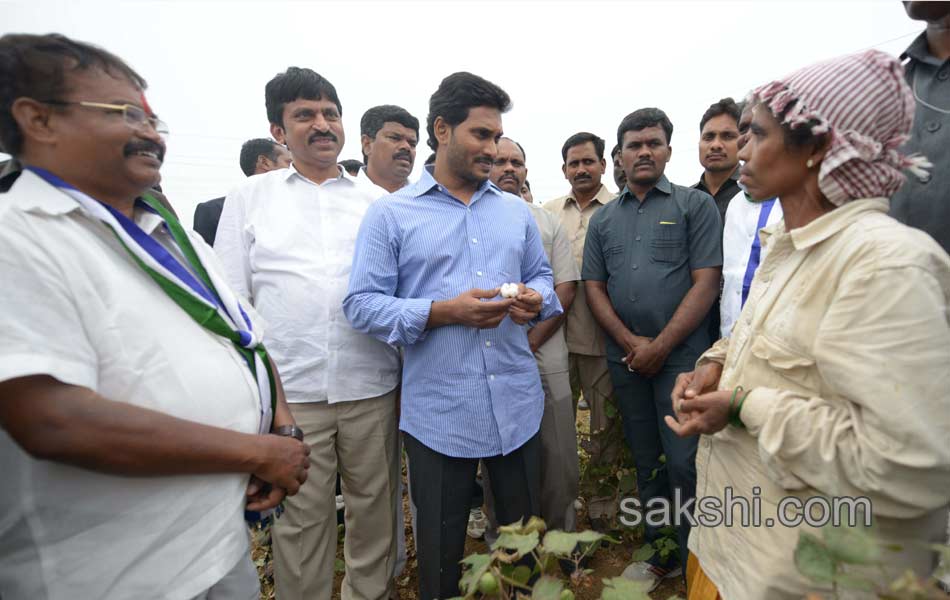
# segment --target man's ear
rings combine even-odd
[[[361,144],[361,152],[365,158],[364,162],[368,161],[368,157],[370,154],[371,147],[373,140],[370,136],[366,134],[362,134],[360,138]]]
[[[450,139],[453,128],[440,116],[435,118],[433,125],[433,131],[440,147],[444,145],[447,145]]]
[[[270,131],[273,138],[279,143],[286,146],[286,143],[284,129],[279,125],[271,123],[270,127]]]
[[[12,116],[16,122],[24,139],[43,144],[54,144],[58,138],[56,124],[52,122],[53,110],[50,105],[35,100],[27,97],[19,97],[12,103],[10,111]]]
[[[563,175],[564,175],[565,179],[569,179],[566,170],[566,164],[562,164],[562,167],[561,167]]]

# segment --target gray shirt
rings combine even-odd
[[[926,156],[934,165],[927,177],[920,179],[909,173],[905,184],[891,199],[890,214],[900,221],[930,234],[946,251],[950,253],[950,60],[940,61],[929,53],[925,32],[913,41],[901,58],[910,58],[905,68],[908,83],[915,91],[916,111],[910,140],[902,150],[907,153],[918,152]]]
[[[615,201],[600,209],[590,220],[585,247],[582,275],[583,280],[605,281],[613,308],[626,327],[636,335],[655,337],[663,330],[693,284],[691,272],[700,268],[722,267],[721,225],[719,212],[713,198],[705,192],[672,184],[663,176],[641,203],[627,188]],[[676,367],[690,366],[711,344],[708,317],[668,356],[667,364]],[[607,358],[618,363],[625,353],[608,335]]]

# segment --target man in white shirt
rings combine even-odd
[[[765,254],[765,249],[761,245],[758,233],[764,227],[781,220],[783,215],[781,205],[775,198],[760,202],[753,201],[741,189],[728,203],[725,216],[723,235],[723,289],[720,301],[720,335],[724,338],[729,337],[744,304],[754,275]],[[742,149],[748,139],[748,131],[752,118],[752,106],[748,104],[743,107],[738,124],[738,150]]]
[[[395,393],[400,378],[397,349],[352,329],[342,312],[342,300],[346,294],[357,232],[364,212],[377,197],[337,165],[344,140],[341,105],[333,85],[312,70],[292,67],[266,84],[265,100],[273,138],[289,147],[294,161],[291,167],[252,177],[228,194],[215,243],[229,282],[253,304],[269,326],[267,342],[281,371],[290,409],[311,448],[309,482],[286,505],[286,512],[273,526],[276,593],[282,600],[331,598],[337,537],[334,481],[339,471],[346,508],[344,599],[374,600],[388,596],[396,553],[396,501],[399,477]]]
[[[8,108],[0,118],[0,140],[24,169],[4,198],[0,216],[0,330],[0,471],[8,484],[0,487],[0,595],[6,600],[34,599],[231,598],[250,600],[260,595],[242,511],[272,508],[306,479],[307,447],[295,438],[260,433],[294,434],[293,421],[260,341],[260,323],[249,306],[241,307],[222,279],[214,253],[147,192],[160,175],[166,128],[144,101],[145,81],[116,55],[59,35],[8,35],[0,38],[0,104]]]

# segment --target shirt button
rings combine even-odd
[[[641,242],[641,235],[640,237],[639,235],[635,237],[635,240],[639,242],[640,240]]]
[[[643,214],[644,212],[645,211],[641,208],[642,209],[638,209],[638,214]]]
[[[494,379],[495,381],[495,377],[492,373],[490,376],[489,374],[489,379],[493,381]]]
[[[491,347],[491,341],[489,340],[488,339],[485,343],[486,347]]]
[[[473,244],[477,244],[478,242],[477,238],[472,238],[472,242]]]
[[[931,181],[932,177],[932,176],[929,172],[925,172],[924,174],[918,177],[918,179],[920,183],[925,184]]]
[[[927,130],[932,133],[938,131],[941,127],[940,122],[936,121],[929,121],[926,125]]]
[[[476,273],[479,277],[483,276],[483,272],[481,271],[477,271]]]
[[[639,299],[635,296],[633,297],[631,297],[631,302],[635,302]]]
[[[940,70],[937,74],[937,78],[940,80],[947,80],[950,76],[950,69],[949,69],[945,67]]]
[[[633,270],[637,270],[639,265],[635,264],[632,266]]]

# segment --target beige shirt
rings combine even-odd
[[[553,271],[554,285],[570,282],[580,281],[580,272],[573,256],[570,241],[557,217],[539,206],[531,204],[529,206],[539,228],[545,253]],[[535,354],[540,374],[542,375],[554,373],[567,372],[569,367],[567,347],[563,325],[541,346]]]
[[[747,430],[729,426],[714,435],[701,437],[697,457],[697,497],[722,497],[731,485],[733,495],[752,498],[759,487],[762,518],[774,517],[782,497],[868,497],[880,538],[904,546],[901,552],[885,552],[885,565],[870,568],[871,577],[890,582],[908,568],[929,573],[931,554],[920,542],[942,540],[950,497],[950,367],[950,258],[930,237],[888,218],[885,198],[853,201],[789,233],[781,221],[762,230],[761,240],[768,249],[730,339],[719,340],[698,362],[715,361],[724,364],[719,389],[730,390],[739,384],[751,390],[740,413]],[[808,591],[826,591],[799,575],[792,558],[801,531],[822,535],[812,526],[788,527],[777,524],[773,527],[694,527],[688,545],[724,598],[801,598]]]
[[[571,193],[544,203],[543,207],[558,217],[569,239],[577,268],[581,270],[588,223],[597,210],[615,198],[615,194],[602,184],[594,198],[582,211]],[[566,318],[565,331],[568,348],[571,353],[594,356],[605,356],[604,334],[589,309],[583,285],[579,285],[575,299]]]

